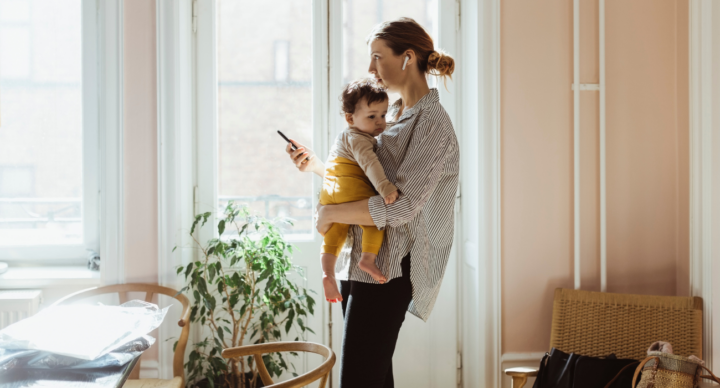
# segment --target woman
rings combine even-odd
[[[422,27],[412,19],[402,18],[395,21],[382,23],[373,30],[368,39],[370,58],[369,72],[390,91],[399,93],[402,97],[388,111],[389,128],[377,138],[377,154],[389,180],[399,188],[400,198],[387,206],[379,195],[366,200],[318,207],[317,230],[323,235],[334,222],[355,225],[350,228],[352,251],[341,254],[336,268],[337,276],[340,280],[344,321],[344,332],[340,379],[342,388],[394,387],[392,368],[392,356],[406,310],[426,321],[437,297],[452,245],[454,222],[454,206],[459,174],[459,150],[454,130],[448,115],[439,102],[438,90],[428,88],[427,75],[450,76],[454,69],[454,60],[449,56],[434,50],[432,39]],[[379,284],[357,266],[361,253],[361,228],[356,225],[375,226],[387,232],[375,263],[389,281],[385,284]],[[286,150],[300,171],[311,171],[323,177],[325,172],[324,166],[307,147],[297,143],[298,149],[293,151],[289,145]]]

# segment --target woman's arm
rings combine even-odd
[[[290,140],[295,144],[297,149],[293,151],[290,143],[286,147],[286,152],[289,154],[292,161],[301,172],[312,172],[323,178],[325,173],[325,166],[317,157],[313,151],[291,139]]]
[[[421,210],[437,186],[442,176],[448,156],[457,145],[454,132],[449,120],[445,123],[422,117],[419,122],[413,130],[413,136],[405,152],[405,156],[398,169],[395,178],[395,184],[398,188],[401,195],[394,203],[386,205],[382,197],[376,196],[369,198],[368,209],[374,224],[378,229],[383,230],[386,226],[397,227],[412,221]],[[456,165],[449,167],[457,172],[459,168],[457,162],[449,161]]]
[[[324,235],[333,223],[339,223],[357,225],[374,226],[373,218],[370,216],[368,203],[369,199],[333,205],[319,206],[317,215],[318,217],[316,227],[319,233],[324,236]]]

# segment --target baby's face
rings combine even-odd
[[[354,112],[351,117],[352,121],[348,120],[349,124],[363,132],[373,136],[377,136],[385,130],[386,126],[386,116],[389,104],[389,100],[371,103],[368,107],[367,100],[364,98],[359,101]]]

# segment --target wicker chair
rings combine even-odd
[[[698,297],[682,297],[618,294],[562,289],[556,289],[554,296],[550,346],[563,351],[592,356],[604,356],[613,353],[619,358],[640,359],[645,358],[647,349],[652,342],[660,340],[670,342],[676,354],[686,356],[693,355],[702,356],[702,299]],[[537,375],[537,368],[513,368],[504,370],[506,374],[512,376],[513,388],[522,388],[529,377]]]

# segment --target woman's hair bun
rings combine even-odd
[[[446,53],[442,51],[433,51],[428,58],[428,69],[430,73],[439,76],[447,76],[451,77],[454,70],[455,65],[454,60],[451,56]]]

